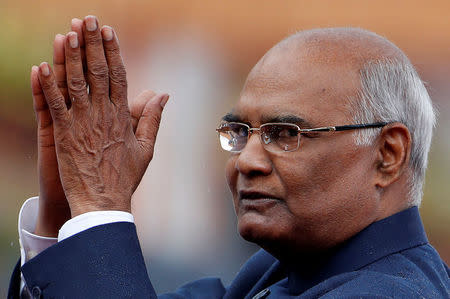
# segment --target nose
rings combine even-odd
[[[236,168],[238,172],[246,176],[269,175],[272,171],[273,168],[269,153],[266,151],[261,143],[259,134],[251,134],[244,148],[240,153],[236,161]]]

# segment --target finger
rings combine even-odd
[[[66,80],[65,59],[64,48],[65,36],[58,33],[55,37],[53,45],[53,67],[57,84],[61,92],[65,99],[66,104],[70,109],[71,102],[68,96],[67,85]]]
[[[154,96],[145,106],[141,116],[138,123],[135,135],[137,140],[140,144],[146,154],[146,157],[148,161],[152,160],[156,138],[159,128],[163,109],[170,95],[164,94],[159,94],[161,95]]]
[[[57,126],[61,126],[68,121],[68,111],[65,102],[64,98],[59,89],[55,80],[55,76],[47,62],[43,62],[39,67],[39,73],[38,75],[40,84],[45,97],[46,102],[48,106],[52,117],[53,123]]]
[[[81,19],[75,18],[71,20],[71,30],[77,33],[78,39],[81,55],[83,66],[83,70],[85,74],[85,78],[87,72],[86,61],[85,47],[83,33],[82,29],[83,25],[83,21]],[[87,82],[87,77],[86,79]]]
[[[133,132],[136,132],[137,125],[144,109],[144,108],[148,101],[150,101],[156,94],[155,92],[148,90],[146,90],[139,94],[130,104],[130,112],[132,119]]]
[[[81,59],[79,44],[77,34],[74,32],[69,32],[66,36],[65,46],[66,68],[67,83],[68,87],[69,95],[72,100],[72,107],[75,109],[83,109],[87,108],[89,104],[86,85]]]
[[[83,21],[81,19],[75,18],[71,20],[71,31],[77,32],[79,44],[81,49],[84,49],[84,39],[82,29],[83,25]]]
[[[82,29],[85,42],[85,46],[87,67],[87,75],[89,86],[89,90],[95,99],[101,101],[109,100],[109,87],[108,68],[104,52],[102,39],[100,31],[98,27],[98,22],[96,16],[87,16],[84,20],[83,27]],[[95,104],[94,100],[93,104]]]
[[[120,49],[117,37],[113,29],[109,26],[103,26],[101,31],[103,40],[103,44],[109,72],[110,99],[119,109],[122,107],[128,110],[127,95],[127,84],[126,73],[122,58],[120,53]]]
[[[46,102],[44,96],[39,80],[39,69],[37,66],[33,66],[30,74],[31,78],[31,85],[33,101],[33,105],[38,125],[38,128],[46,128],[52,124],[52,120],[51,115]]]

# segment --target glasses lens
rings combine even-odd
[[[219,130],[219,137],[220,143],[223,149],[227,151],[236,152],[241,151],[245,146],[247,142],[248,136],[248,127],[242,124],[234,123],[228,123],[220,126]]]
[[[261,127],[261,138],[263,143],[267,150],[274,152],[289,151],[294,151],[298,148],[299,142],[298,126],[291,124],[266,124]]]

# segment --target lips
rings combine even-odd
[[[273,195],[269,193],[257,191],[249,191],[245,190],[245,191],[241,190],[238,194],[239,194],[239,205],[238,203],[240,213],[247,211],[256,211],[259,213],[264,213],[269,210],[280,202],[280,199]]]
[[[243,190],[239,191],[239,199],[240,201],[245,200],[253,201],[262,200],[280,200],[280,198],[268,193],[258,191],[254,191]]]

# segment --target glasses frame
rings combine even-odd
[[[216,130],[220,136],[221,129],[226,125],[235,124],[244,126],[248,128],[247,142],[241,150],[237,151],[228,151],[224,149],[225,151],[235,153],[241,153],[247,143],[253,132],[258,131],[260,132],[264,126],[273,125],[289,125],[297,128],[298,135],[297,136],[297,148],[287,151],[283,150],[280,152],[292,152],[297,150],[300,146],[300,136],[302,133],[317,132],[326,132],[343,131],[359,129],[378,128],[386,126],[390,122],[379,122],[363,124],[355,124],[336,126],[319,127],[315,128],[305,129],[300,128],[298,125],[291,123],[266,123],[262,125],[258,128],[256,127],[251,127],[245,123],[235,122],[222,122]],[[262,137],[260,139],[261,143],[263,143]],[[264,149],[268,149],[263,144]]]

